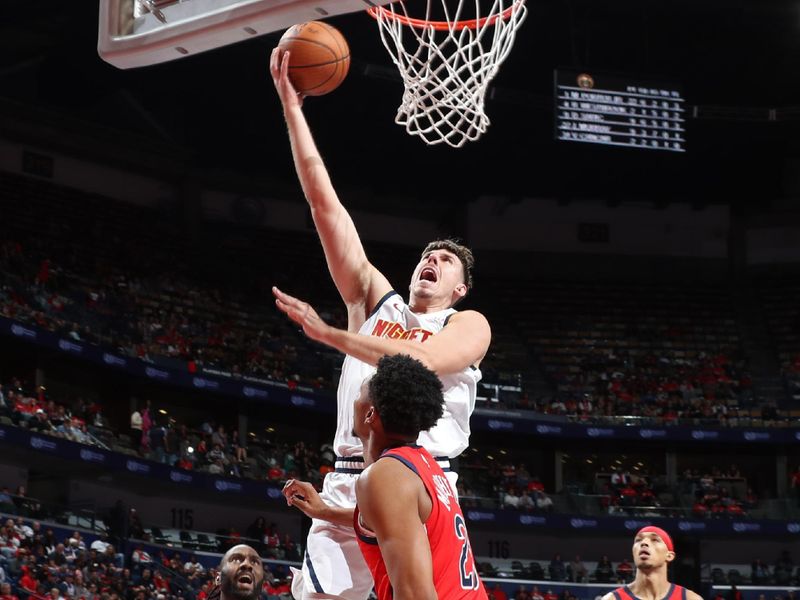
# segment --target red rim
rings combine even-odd
[[[367,13],[372,17],[377,19],[381,16],[388,19],[397,21],[408,26],[419,29],[431,28],[437,30],[462,30],[466,28],[475,29],[494,24],[497,19],[507,20],[519,6],[523,4],[525,0],[517,0],[514,4],[498,14],[470,20],[452,22],[442,21],[428,21],[421,19],[411,18],[389,10],[382,6],[373,6],[367,9]]]

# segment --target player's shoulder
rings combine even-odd
[[[397,452],[389,452],[388,454],[384,454],[380,459],[366,467],[357,480],[359,486],[363,488],[366,487],[380,486],[395,481],[399,478],[405,478],[409,475],[413,476],[408,459],[399,455]]]
[[[693,591],[685,587],[686,591],[686,600],[703,600],[703,599],[700,595]]]
[[[356,493],[360,503],[364,500],[368,500],[372,506],[376,503],[384,503],[409,502],[418,495],[419,477],[401,461],[385,457],[368,466],[361,474],[356,481]]]
[[[487,318],[480,312],[476,310],[470,309],[468,310],[457,310],[448,316],[447,322],[448,324],[457,323],[462,323],[470,325],[490,327]]]

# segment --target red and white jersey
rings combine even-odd
[[[662,600],[687,600],[687,589],[673,583]],[[633,594],[628,585],[613,590],[613,594],[616,600],[639,600],[639,598]]]
[[[441,376],[445,401],[444,415],[432,429],[419,435],[418,442],[435,456],[454,458],[467,448],[470,434],[470,418],[475,406],[477,387],[482,375],[478,368],[469,367],[460,372]],[[458,311],[452,308],[428,314],[415,314],[396,291],[391,291],[384,296],[359,330],[358,334],[413,340],[422,343],[442,330],[451,316]],[[348,355],[344,359],[337,394],[337,429],[334,440],[334,449],[338,457],[363,456],[363,449],[360,440],[352,435],[354,403],[366,378],[374,373],[377,368]]]
[[[420,477],[432,501],[432,510],[424,525],[431,550],[433,579],[435,589],[439,600],[487,600],[486,592],[477,571],[468,536],[464,517],[450,483],[441,468],[428,451],[420,446],[410,445],[386,450],[378,460],[399,460]],[[394,595],[378,542],[373,533],[360,524],[358,505],[354,513],[354,527],[361,551],[372,575],[378,600],[391,600]]]

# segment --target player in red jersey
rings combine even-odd
[[[355,527],[361,550],[375,582],[375,590],[379,600],[488,600],[475,566],[464,517],[448,479],[431,454],[415,443],[419,433],[433,426],[443,414],[442,381],[420,362],[406,355],[393,355],[379,359],[376,373],[364,383],[354,411],[354,434],[363,442],[366,467],[356,482],[357,505],[354,510],[326,505],[307,482],[288,481],[283,491],[288,503],[296,506],[310,516],[340,524],[348,522]]]
[[[633,582],[605,595],[602,600],[702,600],[701,596],[690,590],[668,581],[668,566],[675,558],[674,545],[668,533],[659,527],[647,526],[638,531],[635,537],[633,547],[633,557],[636,568],[636,574]]]

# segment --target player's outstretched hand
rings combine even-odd
[[[317,341],[323,341],[326,331],[330,328],[319,316],[311,305],[279,290],[278,288],[273,286],[272,290],[276,300],[276,306],[296,323],[302,327],[304,332],[308,337]]]
[[[286,499],[289,506],[295,506],[311,518],[315,518],[319,519],[323,518],[328,507],[327,505],[321,498],[313,485],[307,482],[290,479],[288,479],[283,489],[283,494]]]
[[[279,47],[275,47],[272,52],[270,58],[270,71],[273,81],[282,103],[285,108],[293,106],[302,107],[303,101],[303,95],[298,93],[292,84],[288,76],[289,51],[282,51]]]

